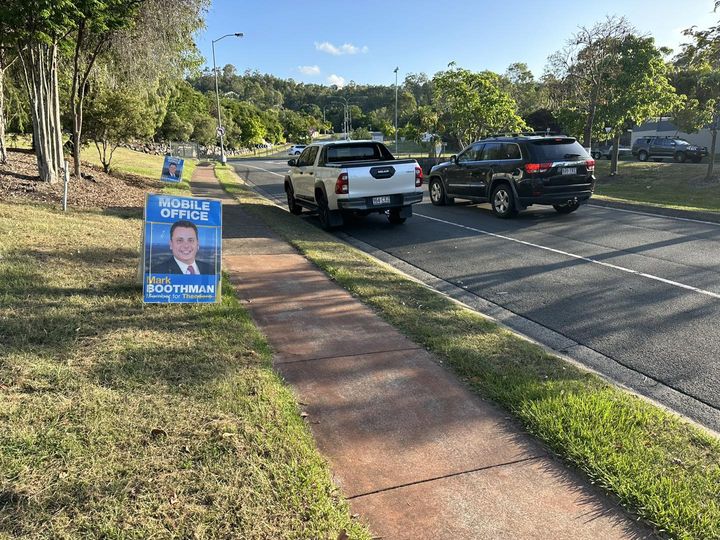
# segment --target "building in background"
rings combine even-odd
[[[636,127],[632,130],[632,137],[631,144],[634,144],[637,138],[641,137],[658,136],[678,137],[687,141],[692,144],[705,147],[709,150],[711,146],[712,135],[708,126],[695,133],[686,133],[679,130],[679,128],[672,123],[672,118],[668,117],[661,118],[652,120],[644,123]]]

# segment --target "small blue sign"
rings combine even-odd
[[[181,158],[170,156],[165,156],[165,158],[161,175],[161,180],[168,182],[179,183],[182,179],[184,160]]]
[[[145,206],[143,282],[144,303],[211,303],[220,301],[220,286],[222,247],[222,205],[220,201],[210,199],[164,195],[148,195]]]

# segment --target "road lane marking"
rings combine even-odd
[[[242,166],[249,167],[263,171],[278,176],[285,178],[285,174],[283,174],[277,173],[261,167],[250,165],[242,162]],[[240,163],[237,164],[240,165]]]
[[[474,232],[517,243],[576,259],[588,262],[641,277],[664,283],[669,285],[698,293],[715,298],[720,299],[720,294],[656,276],[620,266],[552,248],[483,230],[436,218],[416,213],[415,216],[453,226]]]
[[[720,223],[680,217],[632,210],[617,208],[595,204],[588,204],[587,206],[594,208],[600,208],[611,211],[617,211],[653,217],[695,223],[708,225],[712,225],[716,227],[720,227]]]

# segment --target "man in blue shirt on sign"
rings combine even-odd
[[[171,228],[170,233],[170,248],[173,256],[150,269],[152,274],[184,274],[188,275],[207,274],[214,274],[212,266],[208,263],[194,260],[199,249],[198,232],[195,224],[189,221],[182,220],[174,223]]]

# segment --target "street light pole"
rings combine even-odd
[[[395,75],[395,154],[398,155],[398,85],[397,80],[399,67],[396,67],[394,71]]]
[[[218,84],[218,76],[215,55],[215,43],[229,36],[243,37],[243,33],[238,32],[224,35],[217,39],[212,41],[213,70],[215,75],[215,80],[216,100],[217,110],[218,126],[217,131],[220,138],[221,156],[221,163],[225,164],[227,160],[225,155],[224,146],[224,132],[221,121],[221,115]]]

